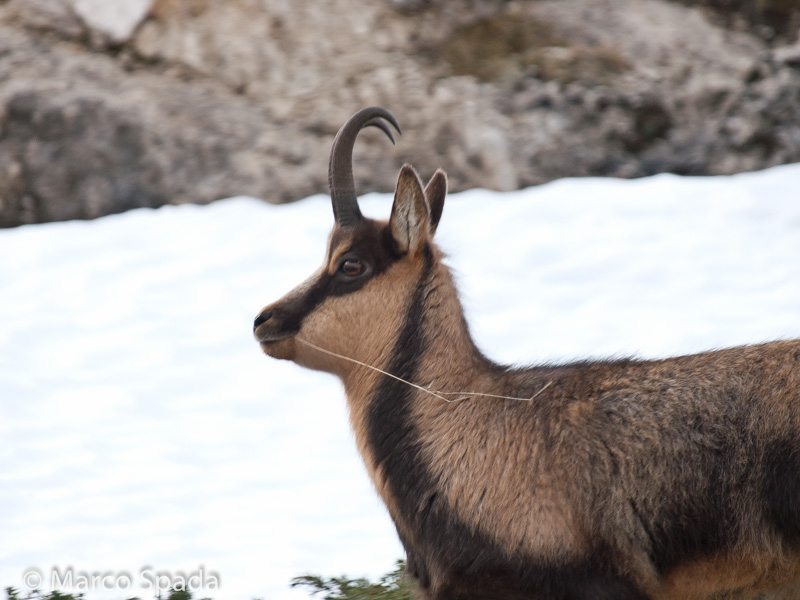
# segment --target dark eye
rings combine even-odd
[[[357,260],[353,259],[347,259],[341,264],[340,269],[341,272],[346,275],[352,277],[359,275],[363,272],[364,268],[363,263]]]

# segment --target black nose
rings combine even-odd
[[[262,313],[258,315],[254,321],[253,327],[254,331],[262,324],[266,322],[271,319],[272,313],[269,311]]]

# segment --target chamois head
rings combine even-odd
[[[404,165],[399,174],[391,215],[388,221],[373,220],[362,216],[357,202],[352,167],[352,152],[355,140],[361,129],[371,126],[379,128],[394,142],[388,123],[401,132],[393,116],[383,108],[371,107],[359,111],[340,129],[334,141],[329,162],[329,180],[335,223],[329,236],[326,256],[322,266],[305,281],[281,299],[265,307],[254,320],[254,334],[266,355],[291,360],[305,367],[331,372],[344,378],[352,365],[333,354],[341,354],[355,360],[374,362],[386,357],[389,348],[385,346],[399,326],[405,303],[413,290],[426,255],[433,253],[432,238],[442,213],[447,184],[445,173],[438,170],[424,189],[417,173],[410,165]]]

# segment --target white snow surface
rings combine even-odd
[[[389,570],[403,553],[387,513],[378,500],[355,449],[341,387],[336,378],[265,357],[252,337],[252,320],[260,310],[306,278],[321,263],[332,218],[328,197],[316,196],[291,205],[273,206],[251,198],[235,198],[203,207],[189,205],[134,211],[93,221],[35,225],[0,231],[0,584],[26,588],[25,569],[38,568],[48,589],[53,569],[132,575],[133,590],[93,590],[89,598],[151,597],[141,577],[142,567],[173,573],[203,570],[220,575],[220,588],[198,592],[222,600],[306,598],[306,591],[288,589],[289,578],[306,572],[376,576]],[[608,356],[662,357],[800,335],[800,164],[729,177],[692,178],[664,175],[639,180],[571,179],[513,193],[476,190],[449,196],[437,237],[458,279],[467,316],[478,345],[495,361],[524,364]],[[391,195],[364,196],[362,210],[371,216],[389,217]]]

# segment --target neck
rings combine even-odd
[[[479,351],[472,340],[450,272],[439,260],[432,260],[424,271],[411,300],[405,308],[405,313],[395,325],[394,343],[369,362],[338,356],[349,363],[341,375],[349,401],[353,404],[361,404],[369,398],[384,378],[393,379],[424,395],[448,402],[457,399],[461,391],[471,391],[486,388],[486,375],[497,375],[498,368]],[[408,355],[401,359],[402,354]]]
[[[460,301],[449,270],[439,263],[433,284],[427,298],[429,308],[436,306],[436,312],[431,310],[423,326],[425,341],[425,360],[420,360],[417,372],[418,382],[429,389],[440,392],[451,401],[462,398],[470,392],[491,392],[493,375],[497,373],[498,367],[483,355],[476,346],[470,334]]]
[[[437,413],[459,405],[468,395],[461,392],[492,393],[491,375],[500,369],[481,354],[471,338],[450,273],[442,263],[431,256],[427,261],[398,325],[393,345],[385,351],[376,365],[380,371],[355,364],[343,378],[353,426],[360,451],[373,481],[392,512],[392,498],[398,495],[387,487],[389,474],[403,469],[398,459],[413,460],[407,448],[419,434],[414,423],[414,416],[419,407]],[[441,393],[433,395],[419,388]]]

